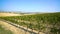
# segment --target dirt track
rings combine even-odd
[[[3,21],[0,21],[0,25],[1,25],[6,29],[10,30],[15,34],[25,34],[25,32],[24,31],[19,29],[19,28],[13,26]]]

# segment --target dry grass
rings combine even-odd
[[[10,13],[0,13],[0,17],[11,16],[19,16],[30,15],[36,15],[34,14],[22,14]]]
[[[22,16],[20,14],[8,13],[0,13],[0,16]]]

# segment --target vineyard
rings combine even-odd
[[[0,17],[0,19],[3,19],[11,22],[22,26],[27,27],[27,30],[29,28],[33,30],[39,31],[38,34],[41,30],[41,32],[44,32],[48,34],[48,33],[51,34],[59,34],[60,32],[60,12],[56,13],[49,13],[39,14],[31,15],[19,16],[12,16],[4,17]]]

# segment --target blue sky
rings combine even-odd
[[[60,0],[0,0],[0,10],[5,11],[16,11],[29,12],[60,12]]]

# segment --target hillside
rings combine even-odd
[[[12,16],[8,17],[0,17],[0,18],[14,23],[22,26],[27,27],[33,30],[36,30],[40,32],[41,31],[47,33],[53,34],[57,34],[58,31],[58,34],[60,33],[60,12],[56,12],[58,13],[50,13],[38,14],[31,15],[19,16],[14,16],[10,17]]]

